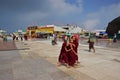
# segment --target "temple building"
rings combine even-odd
[[[106,32],[107,32],[109,37],[113,38],[114,35],[117,35],[117,39],[118,37],[120,40],[120,16],[116,18],[110,22],[109,23],[107,27]]]

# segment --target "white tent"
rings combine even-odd
[[[64,29],[61,27],[54,25],[47,25],[47,27],[54,27],[54,31],[62,32],[66,32],[66,29]]]
[[[55,26],[54,27],[54,31],[65,32],[67,31],[61,27]]]
[[[78,27],[74,27],[70,29],[69,32],[70,33],[78,33],[82,31],[82,28]]]

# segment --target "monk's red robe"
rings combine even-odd
[[[60,53],[58,60],[60,63],[67,63],[68,65],[69,61],[68,63],[68,58],[67,53],[65,49],[67,42],[64,41],[64,43],[62,45]]]

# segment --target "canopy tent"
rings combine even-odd
[[[69,33],[80,33],[82,30],[83,29],[79,27],[76,27],[72,28],[70,31],[69,29]]]
[[[100,32],[100,34],[108,34],[105,32]]]
[[[20,30],[19,30],[15,33],[22,34],[26,34],[26,31]]]
[[[66,32],[66,30],[61,27],[55,26],[54,27],[54,31],[62,32]]]

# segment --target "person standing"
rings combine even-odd
[[[62,65],[60,64],[65,64],[67,68],[71,67],[69,66],[68,55],[67,57],[68,53],[66,52],[70,50],[66,50],[67,45],[68,47],[67,36],[65,36],[64,41],[61,48],[58,60],[58,66]]]
[[[92,34],[91,34],[88,41],[89,45],[89,51],[90,53],[92,48],[94,53],[95,53],[94,43],[95,41],[95,36]]]
[[[64,40],[64,44],[63,42],[62,47],[59,55],[58,62],[58,66],[62,65],[60,64],[65,64],[67,68],[71,68],[69,67],[71,66],[75,67],[76,66],[75,62],[76,64],[76,58],[77,54],[74,49],[75,49],[75,44],[74,46],[73,40],[71,37],[69,41],[68,37],[67,40]]]
[[[13,34],[13,42],[15,40],[16,36],[17,35]]]
[[[81,63],[78,61],[78,52],[79,40],[74,36],[72,36],[71,39],[73,39],[73,44],[75,45],[74,50],[77,54],[76,57],[76,64],[77,64]]]
[[[73,44],[73,40],[74,39],[70,38],[70,41],[67,47],[66,46],[66,50],[68,54],[67,56],[68,56],[69,65],[75,67],[76,67],[76,63],[75,65],[76,61],[76,58],[77,54],[74,49],[75,47],[74,42]]]

